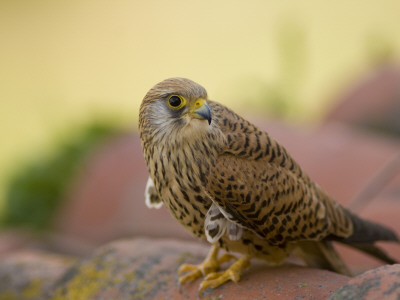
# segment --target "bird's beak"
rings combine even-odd
[[[211,112],[209,107],[203,99],[200,99],[195,102],[193,111],[191,112],[191,116],[194,118],[203,120],[207,120],[209,125],[211,124]]]

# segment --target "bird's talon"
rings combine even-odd
[[[187,282],[191,282],[198,278],[199,277],[201,277],[202,273],[199,269],[196,269],[185,275],[179,277],[179,283],[181,284],[185,284]]]
[[[221,273],[224,273],[222,272],[211,272],[213,273],[209,273],[205,278],[203,282],[203,283],[210,280],[213,280],[221,275]]]
[[[197,269],[197,266],[196,265],[185,264],[181,265],[178,269],[177,273],[179,274],[177,275],[181,275],[183,273],[190,271],[192,271]]]

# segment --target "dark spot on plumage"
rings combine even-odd
[[[280,166],[283,166],[281,167],[285,166],[286,158],[283,154],[282,158],[282,162],[281,160]]]
[[[270,151],[270,145],[268,144],[266,145],[265,156],[268,156]]]
[[[253,214],[249,214],[248,217],[254,219],[258,219],[261,212],[261,210],[255,210],[257,211]]]
[[[227,198],[233,198],[233,195],[231,191],[229,191],[226,195]]]
[[[276,144],[277,153],[277,157],[281,156],[281,148],[279,144]]]
[[[255,159],[256,161],[262,158],[263,156],[263,155],[261,152]]]
[[[195,198],[196,201],[200,203],[204,203],[205,202],[203,197],[200,195],[196,195]]]
[[[276,156],[275,151],[276,150],[272,149],[272,153],[270,158],[269,161],[270,163],[274,161]]]
[[[287,213],[291,212],[293,204],[293,202],[290,202],[288,206],[284,212],[284,214],[289,214]]]
[[[223,178],[219,178],[218,180],[220,183],[224,183],[225,182]]]
[[[249,192],[246,196],[246,202],[249,203],[251,199],[251,192]]]
[[[183,209],[184,208],[182,204],[183,203],[181,203],[178,201],[176,201],[177,204],[179,208]]]
[[[249,145],[249,139],[247,135],[245,138],[245,143],[243,147],[246,149]]]
[[[307,236],[311,239],[315,238],[318,234],[315,232],[313,232]]]
[[[234,176],[232,175],[226,179],[230,180],[228,181],[234,181]]]
[[[182,189],[181,192],[183,196],[186,201],[189,201],[189,197],[185,190]]]
[[[176,212],[177,211],[177,207],[171,202],[169,202],[169,206],[173,209],[172,210]]]
[[[171,151],[169,150],[167,150],[167,159],[170,160],[171,158]]]
[[[191,188],[197,193],[200,193],[201,190],[199,186],[195,186]]]
[[[231,184],[228,184],[228,186],[226,188],[227,191],[231,191],[232,189],[232,188]]]
[[[245,195],[242,193],[241,192],[239,196],[242,201],[242,204],[245,203],[245,199],[244,201]]]
[[[200,172],[200,179],[203,185],[207,185],[208,181],[206,174],[204,172]]]
[[[249,239],[243,239],[242,242],[244,245],[249,245],[251,242],[251,240]]]
[[[254,246],[256,250],[261,251],[263,248],[261,245],[255,244]]]
[[[268,229],[269,229],[270,232],[274,230],[275,230],[275,225],[271,224],[273,225],[270,225]]]
[[[279,220],[275,215],[272,219],[272,223],[275,224],[276,224],[280,221]]]
[[[298,225],[299,224],[301,220],[301,216],[300,215],[298,216],[297,217],[294,222],[295,222],[295,225]]]
[[[221,195],[221,192],[217,190],[214,190],[214,193],[217,195]]]

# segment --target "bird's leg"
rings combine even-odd
[[[202,283],[200,284],[199,295],[203,292],[202,291],[210,287],[215,288],[221,285],[230,280],[236,283],[240,280],[240,277],[243,270],[250,266],[250,257],[245,255],[235,262],[226,270],[222,272],[215,272],[208,274]]]
[[[220,258],[218,258],[219,246],[216,245],[212,245],[211,249],[204,261],[198,265],[194,265],[184,264],[179,267],[178,271],[178,275],[185,272],[189,272],[188,273],[179,277],[179,283],[182,284],[192,281],[203,275],[204,276],[208,275],[208,274],[217,272],[219,269],[221,264],[230,261],[231,259],[238,260],[235,256],[227,253],[223,254]]]

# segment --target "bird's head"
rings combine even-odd
[[[207,103],[207,92],[202,86],[188,79],[182,78],[169,78],[155,85],[146,95],[143,100],[140,108],[139,121],[139,131],[150,130],[154,133],[169,137],[170,133],[188,136],[197,132],[203,132],[207,131],[211,124],[212,119],[210,108]]]

